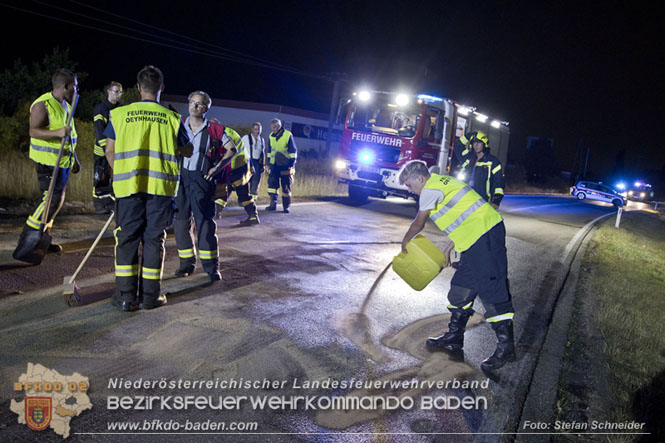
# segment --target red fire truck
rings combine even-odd
[[[344,121],[344,128],[335,167],[340,183],[348,183],[349,198],[363,204],[370,196],[384,198],[388,196],[413,197],[398,181],[399,170],[407,161],[417,159],[425,161],[433,173],[450,174],[454,168],[453,147],[457,138],[469,131],[482,131],[489,135],[491,152],[506,164],[509,133],[508,122],[491,119],[487,116],[479,113],[473,108],[459,104],[449,99],[425,95],[411,95],[372,91],[357,92],[341,106],[339,115]]]

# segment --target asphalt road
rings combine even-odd
[[[39,363],[62,374],[79,373],[89,378],[92,409],[71,420],[72,441],[503,441],[502,432],[519,432],[523,403],[557,298],[583,235],[594,220],[617,213],[610,205],[554,196],[506,196],[500,209],[506,223],[510,283],[516,309],[515,324],[518,361],[490,375],[479,371],[480,362],[494,351],[494,333],[482,320],[481,302],[466,334],[464,355],[456,358],[424,349],[425,338],[445,331],[448,319],[446,296],[453,270],[447,268],[424,290],[416,293],[387,266],[399,250],[399,243],[417,209],[414,202],[394,199],[354,207],[345,200],[295,204],[291,214],[261,213],[262,224],[251,227],[234,227],[244,214],[230,209],[218,224],[223,282],[210,286],[201,270],[185,280],[172,278],[178,259],[172,234],[167,241],[163,288],[169,295],[169,305],[152,311],[118,313],[106,299],[113,291],[113,240],[106,237],[76,281],[88,304],[71,308],[62,301],[62,277],[72,274],[104,220],[93,216],[62,216],[53,232],[56,240],[64,242],[65,254],[47,256],[39,268],[14,263],[10,257],[22,219],[7,217],[0,219],[0,401],[0,440],[33,441],[35,431],[16,423],[16,415],[9,410],[10,398],[22,399],[24,394],[13,392],[13,384],[31,363]],[[108,408],[110,396],[143,396],[201,395],[217,397],[315,396],[325,402],[310,410],[301,405],[293,411],[288,403],[279,403],[275,409],[244,405],[241,409],[115,410]],[[108,423],[118,421],[247,421],[259,424],[251,433],[173,435],[163,429],[151,430],[167,434],[109,433]],[[110,380],[274,381],[281,385],[276,389],[249,388],[225,389],[116,389]],[[347,399],[353,395],[369,400],[387,396],[407,402],[395,410],[371,409],[343,411],[325,406],[330,398]],[[476,401],[474,409],[429,409],[421,403],[434,397],[452,402],[456,398]],[[379,381],[380,388],[321,387],[308,389],[304,382],[323,381]],[[448,240],[429,222],[423,234],[443,250]],[[391,389],[391,381],[450,382],[447,389],[414,383]],[[62,441],[49,429],[40,434],[40,441]],[[482,381],[476,388],[454,387],[451,382]]]

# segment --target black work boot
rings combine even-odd
[[[264,209],[267,211],[276,211],[277,201],[277,194],[273,193],[271,193],[269,194],[270,198],[270,204]]]
[[[492,324],[492,325],[498,341],[496,350],[490,357],[481,363],[481,368],[484,370],[495,370],[501,368],[508,362],[514,361],[516,357],[514,345],[513,320],[505,320]]]
[[[135,291],[119,291],[114,301],[112,298],[111,304],[115,306],[119,310],[125,312],[133,311],[137,309],[138,305],[138,299]]]
[[[283,196],[282,198],[283,206],[283,211],[284,213],[288,213],[290,212],[289,208],[291,203],[291,197],[287,196]]]
[[[258,224],[260,224],[260,221],[258,215],[254,215],[256,216],[251,216],[246,219],[240,221],[239,224],[241,226],[250,226]]]
[[[451,352],[460,351],[463,347],[464,334],[467,323],[473,312],[467,312],[457,309],[451,312],[451,317],[449,325],[449,330],[443,335],[439,337],[431,337],[426,340],[426,346],[431,349],[436,350],[442,350]]]
[[[52,243],[48,246],[47,251],[49,253],[60,253],[63,251],[63,247],[60,244],[56,243]]]
[[[149,309],[153,309],[164,305],[168,302],[165,294],[161,294],[143,294],[143,299],[139,306],[143,310]]]
[[[219,270],[213,270],[215,271],[208,272],[209,280],[210,278],[210,283],[212,283],[223,280],[222,279],[222,276]]]
[[[195,263],[189,262],[184,262],[181,260],[180,266],[178,270],[176,270],[175,275],[177,277],[186,277],[193,274],[193,273],[195,269]]]

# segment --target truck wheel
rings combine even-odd
[[[619,199],[614,199],[612,202],[613,205],[618,208],[619,207],[623,206],[623,202]]]
[[[350,199],[355,203],[360,204],[365,204],[368,200],[368,194],[363,188],[353,185],[349,185],[348,191]]]
[[[580,200],[584,200],[586,196],[583,192],[577,192],[579,193],[575,196]]]

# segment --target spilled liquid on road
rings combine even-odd
[[[347,315],[338,326],[344,335],[364,352],[367,357],[376,362],[385,363],[391,360],[385,348],[390,348],[407,353],[420,360],[422,364],[392,372],[376,379],[383,386],[391,386],[390,381],[408,381],[416,379],[420,381],[431,382],[454,380],[462,380],[473,377],[477,370],[446,352],[431,352],[426,349],[424,343],[429,335],[444,333],[450,318],[450,314],[442,314],[419,320],[404,327],[393,336],[382,338],[379,344],[371,336],[371,318],[365,313],[372,295],[376,290],[381,280],[389,268],[390,264],[379,275],[370,289],[361,307],[361,312]],[[320,426],[331,429],[344,429],[362,422],[379,418],[389,411],[379,409],[375,410],[350,409],[318,411],[314,421]],[[345,397],[385,397],[390,396],[402,399],[408,397],[415,399],[431,390],[420,387],[407,389],[357,389],[348,393]],[[468,328],[475,326],[483,320],[478,314],[469,319]]]

